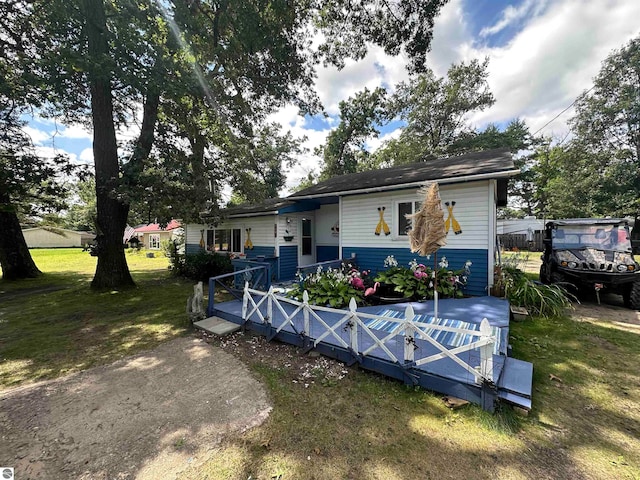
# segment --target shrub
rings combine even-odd
[[[178,275],[186,277],[193,280],[207,282],[210,277],[221,275],[232,272],[233,268],[230,257],[222,254],[213,254],[203,251],[201,251],[195,254],[183,255],[176,254],[170,268]]]

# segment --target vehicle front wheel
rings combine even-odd
[[[550,278],[552,284],[561,283],[566,283],[565,277],[563,274],[556,271],[557,272],[552,272]]]
[[[631,284],[629,288],[624,292],[623,297],[625,306],[632,309],[636,310],[640,310],[640,281],[636,281]]]
[[[539,278],[540,282],[544,284],[549,284],[549,282],[544,265],[541,265],[540,267]]]

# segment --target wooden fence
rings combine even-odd
[[[544,232],[537,232],[533,234],[533,240],[528,242],[526,234],[501,234],[497,236],[499,246],[504,250],[510,251],[515,250],[542,251],[544,247],[543,240],[544,236]]]

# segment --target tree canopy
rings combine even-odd
[[[445,0],[390,2],[363,0],[351,2],[349,10],[338,0],[169,1],[133,0],[82,0],[76,3],[63,0],[17,0],[0,4],[0,19],[7,34],[0,40],[10,78],[23,78],[31,105],[41,107],[41,113],[59,116],[68,122],[80,122],[92,126],[97,208],[98,264],[92,286],[98,288],[132,285],[122,247],[122,235],[132,200],[147,197],[147,209],[158,207],[149,200],[190,181],[194,192],[183,202],[159,206],[175,215],[184,206],[193,213],[193,204],[208,196],[213,204],[218,200],[219,182],[246,183],[239,177],[248,147],[254,161],[265,161],[255,172],[268,171],[265,185],[279,185],[274,155],[261,156],[258,152],[267,127],[263,122],[266,114],[285,103],[293,103],[306,112],[317,111],[320,106],[313,89],[315,66],[322,61],[341,67],[346,57],[361,59],[370,45],[380,45],[390,54],[406,53],[414,71],[424,70],[434,19]],[[116,131],[136,126],[137,134],[129,143],[120,143]],[[232,157],[228,146],[240,143],[247,147],[234,149],[243,158]],[[285,136],[280,146],[296,148]],[[310,42],[315,33],[320,42]]]

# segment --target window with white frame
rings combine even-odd
[[[221,252],[242,253],[241,234],[241,229],[215,229],[207,230],[207,234],[206,247],[208,251]]]
[[[406,218],[406,215],[413,214],[419,210],[422,202],[416,201],[409,201],[403,202],[401,201],[396,203],[395,213],[396,213],[395,230],[396,236],[407,236],[410,229],[411,229],[412,225],[410,220]]]
[[[156,250],[160,249],[160,234],[149,234],[149,244],[148,248]]]

